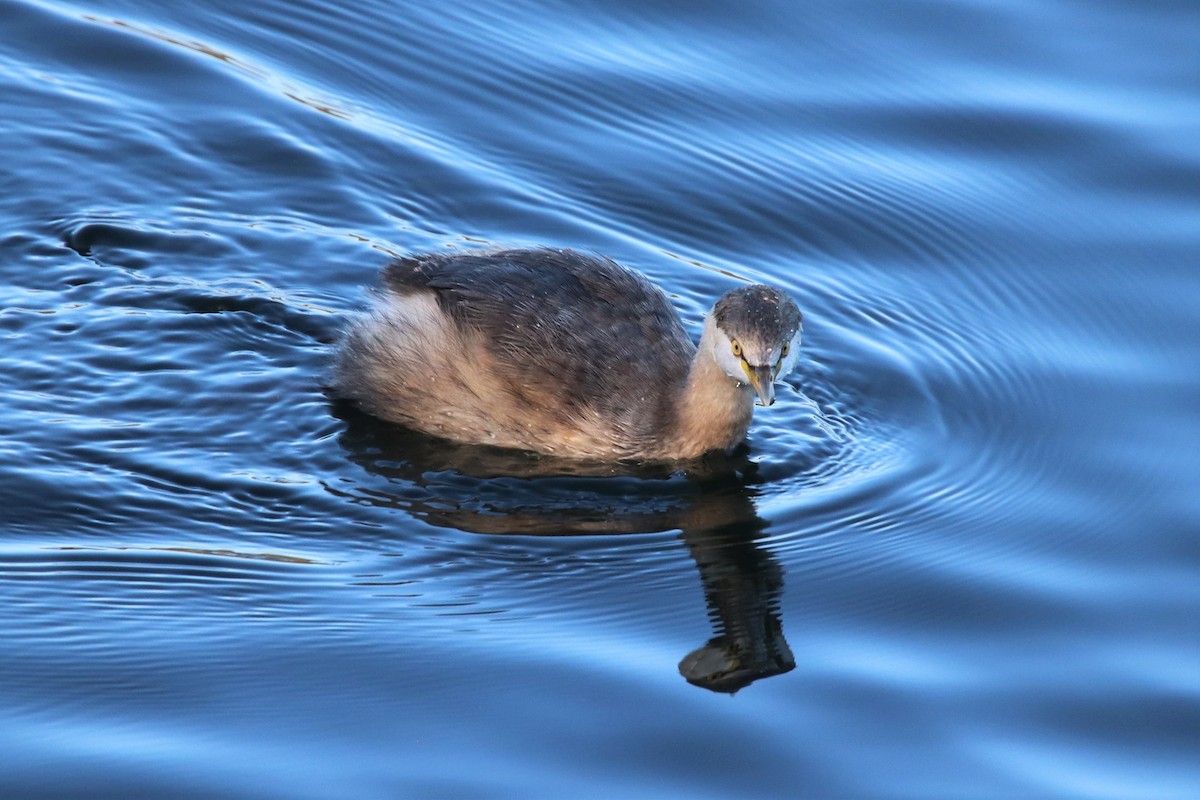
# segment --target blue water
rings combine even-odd
[[[123,798],[1200,797],[1200,263],[1200,7],[1188,2],[568,2],[332,3],[115,0],[103,3],[0,2],[0,797]],[[772,408],[759,411],[740,462],[716,474],[547,474],[536,459],[444,445],[371,420],[325,394],[330,347],[392,254],[490,244],[593,248],[641,270],[669,291],[692,335],[716,295],[747,280],[777,284],[796,297],[806,317],[802,360]]]

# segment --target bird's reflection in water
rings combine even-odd
[[[380,422],[340,403],[336,412],[348,424],[340,442],[350,458],[373,474],[420,488],[421,492],[374,491],[368,499],[377,503],[395,506],[430,524],[474,533],[557,536],[646,533],[677,529],[697,564],[716,635],[681,661],[679,671],[692,684],[718,692],[733,693],[759,679],[785,673],[796,666],[778,616],[784,573],[772,555],[756,543],[766,524],[755,511],[755,465],[741,452],[692,464],[682,473],[672,467],[560,461],[527,453],[457,445]]]
[[[759,679],[785,673],[796,667],[794,657],[784,637],[778,610],[783,586],[783,571],[776,559],[755,542],[766,523],[756,514],[748,488],[743,484],[703,494],[682,523],[682,536],[698,567],[709,611],[716,625],[716,636],[681,660],[678,670],[690,683],[715,691],[733,693]]]

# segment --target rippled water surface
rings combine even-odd
[[[1200,96],[1194,3],[957,2],[315,3],[8,0],[0,13],[0,623],[0,795],[7,797],[1200,797],[1200,321]],[[806,317],[800,364],[735,459],[685,472],[548,469],[538,458],[445,445],[378,422],[326,395],[330,347],[392,254],[490,244],[570,246],[607,253],[666,287],[693,336],[714,297],[746,280],[775,283],[795,295]]]

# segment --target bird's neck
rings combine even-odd
[[[705,321],[705,328],[688,374],[676,420],[675,445],[680,458],[696,457],[713,450],[730,450],[744,439],[753,414],[753,392],[749,387],[730,378],[711,355],[718,336],[711,316]]]

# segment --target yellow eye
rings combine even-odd
[[[736,340],[732,340],[732,351],[735,357],[741,357],[742,353],[742,347],[740,341],[735,339]]]
[[[781,357],[786,357],[789,352],[790,343],[783,343],[781,350]]]

